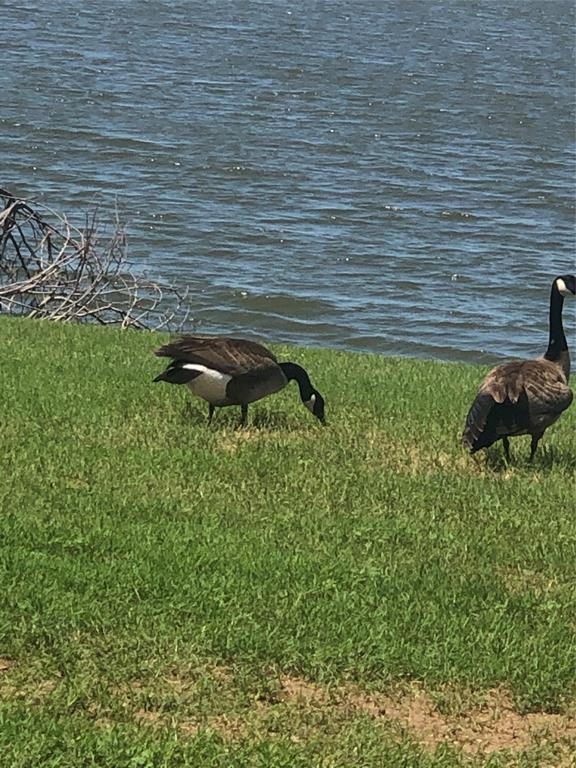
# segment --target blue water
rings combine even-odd
[[[438,358],[487,361],[542,352],[547,340],[547,300],[552,277],[575,270],[575,3],[486,0],[482,2],[265,2],[74,2],[46,0],[4,5],[0,25],[0,186],[69,214],[79,221],[97,198],[110,211],[116,203],[128,223],[131,258],[153,275],[190,289],[192,314],[201,331],[243,334],[268,340]],[[575,328],[574,304],[564,315],[570,336]]]

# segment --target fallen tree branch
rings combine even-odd
[[[71,224],[67,217],[44,206],[16,198],[5,190],[0,189],[0,313],[56,320],[118,325],[123,328],[182,330],[188,322],[187,291],[182,293],[170,285],[163,285],[136,271],[128,259],[126,234],[118,217],[104,225],[97,210],[86,216],[85,226],[81,229]]]

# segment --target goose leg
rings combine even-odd
[[[242,406],[241,404],[241,418],[240,427],[245,427],[247,423],[248,406],[247,404],[243,404]]]
[[[510,443],[509,438],[505,436],[502,439],[505,457],[507,462],[511,462],[510,449]]]
[[[213,404],[209,403],[208,414],[208,424],[210,424],[214,415],[215,407]]]
[[[541,433],[536,435],[532,435],[531,444],[531,451],[529,459],[531,463],[533,459],[537,449],[538,443],[541,438],[543,433]]]

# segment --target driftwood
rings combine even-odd
[[[72,225],[67,217],[46,207],[13,197],[9,192],[0,189],[0,313],[4,313],[63,321],[92,322],[104,325],[112,324],[127,328],[182,330],[188,320],[188,311],[185,307],[187,296],[170,286],[163,285],[137,272],[128,259],[126,234],[118,216],[106,227],[102,225],[97,210],[87,217],[83,229]]]

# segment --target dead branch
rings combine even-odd
[[[189,311],[186,307],[188,295],[168,285],[163,285],[137,272],[127,257],[127,241],[125,231],[117,215],[111,223],[103,224],[97,210],[86,216],[84,228],[75,227],[65,216],[44,206],[16,198],[7,191],[0,189],[0,313],[12,314],[63,321],[91,322],[105,325],[114,324],[124,328],[183,330],[189,319]]]

